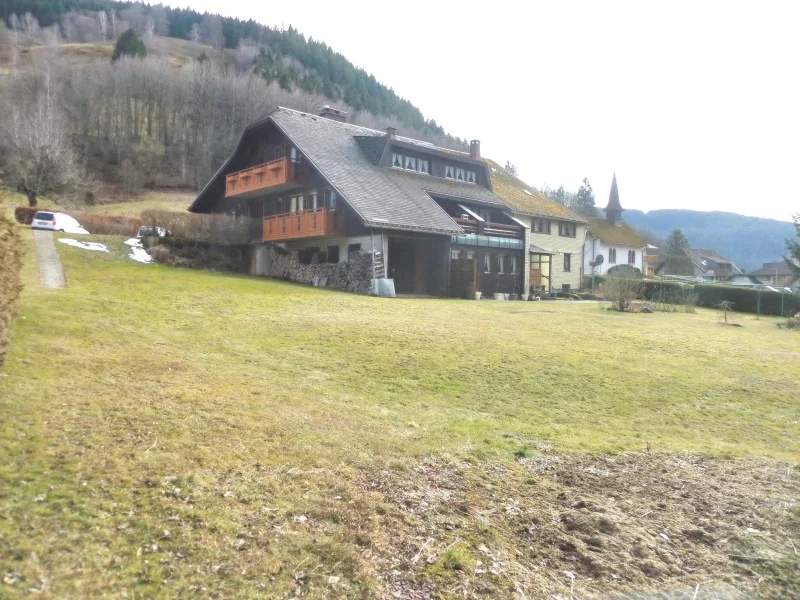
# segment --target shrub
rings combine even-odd
[[[101,235],[114,235],[135,236],[141,224],[141,219],[131,217],[69,211],[61,211],[51,208],[50,212],[63,212],[76,219],[90,234]],[[49,210],[32,207],[15,207],[15,217],[18,222],[25,225],[31,225],[34,214],[40,210]]]
[[[261,241],[263,222],[259,219],[240,217],[235,219],[229,215],[213,214],[197,214],[186,212],[158,211],[143,211],[142,216],[143,224],[162,228],[168,231],[171,236],[187,240],[193,240],[220,243],[245,244],[255,240]]]
[[[169,236],[158,240],[158,244],[148,249],[148,253],[158,262],[166,265],[173,266],[241,273],[247,273],[249,265],[248,244],[230,244],[181,239]]]
[[[33,207],[19,206],[14,209],[14,215],[17,222],[24,225],[29,225],[32,223],[33,217],[39,209]]]
[[[18,300],[21,289],[20,277],[21,261],[20,239],[15,224],[4,216],[0,215],[0,369],[4,363],[9,339],[11,326],[16,313]]]
[[[758,302],[759,290],[756,289],[717,284],[698,284],[694,286],[694,290],[697,295],[697,301],[700,306],[711,307],[716,307],[723,301],[730,301],[734,311],[754,313],[758,312]],[[760,310],[761,314],[783,316],[797,313],[800,309],[800,294],[775,292],[767,290],[761,290]],[[780,313],[783,302],[783,315]]]
[[[604,298],[612,303],[612,306],[619,311],[626,311],[634,300],[641,296],[642,286],[642,280],[614,275],[607,277],[604,285],[603,292]]]
[[[642,299],[656,302],[665,300],[669,298],[683,298],[685,294],[691,291],[691,286],[677,282],[658,281],[650,280],[644,280],[642,288]]]
[[[643,276],[641,270],[633,265],[625,264],[621,264],[610,268],[607,272],[607,276],[620,276],[630,278],[636,278],[641,279]]]

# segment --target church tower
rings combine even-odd
[[[606,220],[614,225],[618,225],[621,221],[622,208],[619,200],[619,196],[615,172],[614,171],[608,204],[604,210],[606,214]]]

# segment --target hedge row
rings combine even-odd
[[[687,292],[691,292],[691,286],[676,282],[664,281],[643,280],[643,289],[642,293],[643,299],[650,301],[669,300],[675,300],[675,303],[680,303]]]
[[[4,216],[0,215],[0,369],[4,363],[9,339],[12,322],[16,314],[17,304],[21,288],[20,277],[21,261],[20,240],[15,224]]]
[[[698,304],[707,307],[716,307],[723,301],[730,301],[734,311],[756,313],[758,309],[759,290],[751,288],[745,288],[723,285],[696,284],[694,290],[698,297]],[[760,310],[761,314],[769,315],[786,316],[797,314],[800,310],[800,294],[775,292],[766,290],[760,290]],[[783,314],[780,312],[783,302]]]
[[[52,212],[63,212],[76,219],[90,234],[101,235],[120,235],[135,236],[142,223],[141,219],[132,217],[79,212],[53,210]],[[15,217],[18,222],[25,225],[30,225],[36,212],[43,210],[50,212],[50,210],[30,207],[15,207]]]

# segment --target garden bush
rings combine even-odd
[[[190,240],[168,236],[160,239],[155,246],[148,248],[148,253],[158,262],[166,265],[227,272],[244,273],[248,272],[249,263],[248,244],[240,244],[219,243],[195,240]]]
[[[643,276],[640,269],[630,264],[620,264],[608,269],[607,276],[618,276],[641,279]]]
[[[698,305],[715,308],[723,301],[728,301],[732,303],[732,309],[736,311],[754,313],[758,312],[758,301],[759,291],[753,288],[737,287],[728,285],[712,284],[698,284],[693,287],[697,297]],[[792,315],[800,311],[800,294],[775,292],[767,290],[761,290],[760,310],[761,314],[783,316]],[[780,312],[783,301],[783,314]]]
[[[642,285],[642,298],[651,301],[657,301],[665,299],[667,297],[674,297],[682,299],[686,293],[691,292],[691,286],[682,283],[665,281],[643,280]]]
[[[21,261],[20,239],[15,224],[9,219],[0,214],[0,369],[4,362],[12,323],[16,314],[18,300],[21,289],[20,277]]]
[[[112,235],[135,236],[141,224],[141,219],[131,217],[70,211],[55,209],[48,209],[28,207],[15,207],[15,220],[24,225],[30,225],[35,214],[40,210],[48,212],[62,212],[76,219],[90,234],[99,235]]]
[[[162,228],[168,231],[169,235],[181,239],[220,243],[245,244],[254,240],[262,241],[263,222],[259,219],[243,217],[234,218],[228,215],[214,214],[196,214],[187,212],[153,211],[142,212],[142,220],[143,224]]]
[[[17,222],[24,225],[30,225],[32,221],[34,215],[39,209],[31,207],[21,206],[17,206],[14,211],[14,215]]]

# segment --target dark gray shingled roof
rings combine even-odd
[[[491,191],[480,186],[378,166],[373,162],[379,143],[365,138],[383,138],[385,133],[288,109],[280,108],[271,114],[271,119],[292,141],[306,157],[340,193],[368,226],[414,230],[438,233],[460,233],[461,229],[432,198],[430,194],[498,206],[505,206]],[[398,141],[426,146],[418,141],[398,136]]]

